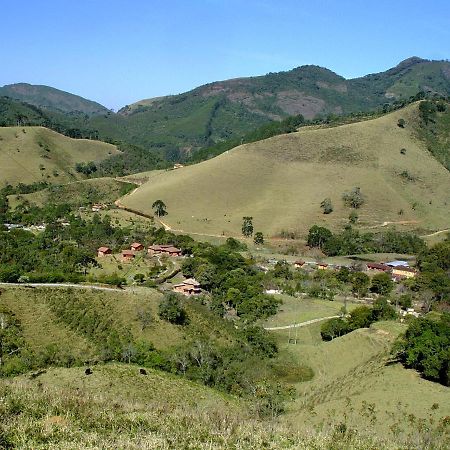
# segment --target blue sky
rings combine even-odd
[[[0,85],[21,82],[50,85],[98,101],[108,107],[117,108],[140,99],[182,92],[208,82],[242,76],[249,76],[290,69],[305,64],[315,64],[326,67],[348,78],[384,70],[413,55],[431,59],[450,59],[450,2],[446,0],[390,0],[308,0],[134,0],[23,0],[1,2],[0,53],[1,57]]]

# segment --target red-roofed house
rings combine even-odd
[[[131,250],[136,251],[140,251],[144,250],[144,245],[143,245],[140,243],[136,242],[131,244]]]
[[[181,256],[182,254],[182,250],[173,246],[174,245],[152,245],[148,247],[148,252],[150,255],[161,254],[165,254],[171,256]]]
[[[404,266],[397,266],[392,268],[392,272],[393,276],[397,279],[406,278],[413,278],[417,275],[417,271],[414,269],[410,267]]]
[[[373,262],[374,263],[367,263],[366,265],[368,270],[378,271],[383,272],[390,272],[391,270],[392,269],[388,266],[387,265]]]
[[[317,266],[318,266],[318,270],[325,270],[327,269],[329,265],[326,263],[318,263]]]
[[[191,278],[189,278],[180,283],[173,286],[173,291],[188,296],[193,295],[197,295],[201,294],[202,290],[201,291],[200,285],[195,279]]]
[[[100,257],[105,257],[107,255],[112,254],[112,250],[108,247],[103,246],[103,247],[98,248],[97,252],[97,256]]]
[[[125,262],[130,262],[135,259],[135,255],[134,251],[130,250],[123,250],[122,253],[122,261]]]
[[[294,267],[298,268],[302,268],[305,264],[305,261],[297,260],[299,261],[295,261],[294,263]]]

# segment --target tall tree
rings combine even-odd
[[[154,209],[155,214],[159,217],[161,217],[167,215],[166,207],[165,203],[161,200],[157,200],[152,204],[152,208]]]
[[[253,221],[252,223],[253,217],[248,216],[244,216],[243,219],[242,230],[242,234],[246,237],[250,237],[253,233]]]

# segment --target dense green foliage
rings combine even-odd
[[[414,234],[392,230],[375,234],[370,232],[362,233],[348,225],[343,232],[334,234],[329,230],[323,227],[313,226],[309,231],[307,243],[311,247],[318,247],[329,256],[345,255],[369,253],[399,253],[416,254],[425,249],[425,244],[423,240]]]
[[[420,122],[419,133],[420,137],[426,141],[428,149],[436,159],[442,163],[450,171],[450,153],[449,149],[450,139],[450,106],[448,101],[437,99],[435,100],[424,100],[419,106]]]
[[[397,353],[397,355],[406,367],[418,370],[424,377],[441,383],[447,386],[450,386],[450,318],[448,314],[444,314],[439,321],[423,318],[416,319],[410,325],[404,336],[394,348]]]
[[[372,307],[364,306],[360,306],[354,309],[348,316],[341,318],[336,318],[326,321],[321,327],[321,333],[322,339],[328,341],[349,333],[360,328],[366,328],[376,321],[385,320],[391,320],[396,318],[396,313],[394,309],[387,301],[385,297],[381,297],[375,301]]]
[[[173,324],[180,325],[185,325],[189,320],[187,314],[185,310],[182,306],[180,301],[176,295],[172,293],[167,293],[164,298],[159,305],[159,316],[163,319]]]

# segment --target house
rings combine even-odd
[[[91,208],[92,212],[98,212],[103,209],[106,209],[106,205],[99,203],[94,203]]]
[[[142,243],[135,242],[131,244],[131,250],[134,251],[140,251],[144,250],[144,245],[140,244]]]
[[[297,260],[299,261],[295,261],[294,263],[294,267],[298,268],[302,268],[305,264],[305,261]]]
[[[392,268],[392,274],[396,279],[409,278],[413,278],[417,275],[417,271],[414,269],[407,266],[406,266],[399,265]]]
[[[97,256],[100,257],[104,257],[107,255],[108,255],[112,254],[112,250],[108,247],[103,246],[103,247],[98,248],[97,252]]]
[[[135,259],[135,255],[134,251],[130,250],[123,250],[122,253],[122,261],[125,262],[130,262]]]
[[[263,292],[266,294],[272,295],[277,294],[282,294],[282,291],[278,289],[267,289]]]
[[[168,244],[170,245],[152,245],[148,247],[148,253],[151,255],[165,254],[169,256],[181,256],[182,254],[182,250],[173,246],[173,245]]]
[[[184,165],[179,163],[175,163],[173,167],[173,169],[179,169],[184,167]]]
[[[319,263],[317,264],[318,270],[325,270],[327,269],[329,265],[326,263]]]
[[[388,266],[384,264],[378,263],[372,262],[374,263],[367,263],[366,266],[367,266],[367,270],[371,271],[384,272],[390,272],[391,270],[392,269]]]
[[[180,283],[173,286],[173,291],[179,293],[180,293],[186,296],[197,295],[201,294],[202,290],[201,291],[200,285],[195,279],[191,278],[189,278]]]
[[[407,261],[397,260],[393,260],[395,261],[387,262],[384,264],[390,267],[404,266],[407,267],[409,266],[409,263]]]

